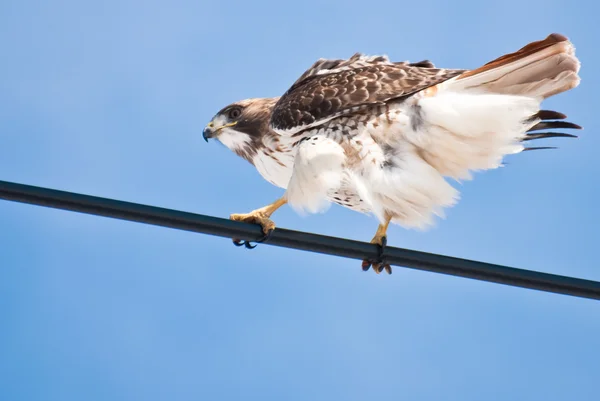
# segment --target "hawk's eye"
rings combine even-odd
[[[241,110],[239,107],[235,107],[231,109],[228,114],[229,118],[233,120],[238,118],[241,114]]]

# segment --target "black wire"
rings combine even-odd
[[[9,182],[0,181],[0,198],[13,201],[120,219],[212,235],[249,241],[258,241],[264,236],[259,226],[233,221],[226,219],[122,201],[45,188]],[[509,267],[388,246],[386,250],[386,261],[393,265],[531,289],[585,298],[600,300],[600,282]],[[277,228],[265,244],[350,258],[360,260],[377,258],[379,247],[369,243],[309,233]]]

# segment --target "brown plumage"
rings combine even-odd
[[[464,70],[431,68],[429,63],[391,63],[377,57],[376,61],[363,66],[357,62],[351,63],[352,68],[346,65],[338,66],[322,74],[313,72],[297,82],[280,98],[273,110],[271,118],[271,128],[282,133],[294,133],[329,119],[366,110],[370,107],[383,105],[387,103],[415,93],[461,74]]]

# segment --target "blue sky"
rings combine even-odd
[[[592,400],[597,393],[600,328],[598,302],[399,268],[390,276],[362,272],[358,261],[265,246],[249,251],[235,247],[226,239],[21,204],[0,201],[0,398],[8,400],[234,400],[507,400],[511,399]],[[91,2],[22,0],[0,2],[0,179],[224,217],[259,207],[282,195],[248,164],[220,145],[203,143],[201,129],[222,106],[241,98],[279,95],[317,58],[347,57],[358,51],[370,54],[386,53],[395,60],[431,59],[439,66],[470,69],[556,31],[568,35],[576,45],[582,64],[580,88],[546,101],[545,108],[560,110],[585,128],[578,140],[549,140],[544,143],[560,146],[560,150],[528,153],[508,158],[509,167],[479,174],[461,186],[462,200],[429,232],[415,232],[392,226],[388,235],[392,245],[600,281],[596,252],[598,247],[600,147],[596,107],[598,90],[597,9],[587,1],[574,8],[557,1],[451,2],[268,2],[230,3],[187,1],[160,2],[118,1]],[[324,215],[301,217],[284,207],[274,217],[280,227],[369,241],[377,225],[375,219],[334,206]]]

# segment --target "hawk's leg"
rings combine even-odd
[[[287,203],[286,199],[283,197],[270,204],[261,208],[257,209],[245,214],[231,214],[230,217],[231,220],[261,225],[264,237],[256,242],[262,242],[267,241],[275,227],[275,224],[270,218],[275,211],[282,206]],[[241,241],[235,238],[233,241],[235,245],[240,246],[244,245],[248,248],[253,248],[256,246],[252,246],[246,241]]]
[[[391,218],[386,216],[386,222],[379,225],[375,235],[370,242],[378,245],[380,250],[378,258],[375,260],[371,260],[365,259],[362,264],[362,268],[365,272],[372,266],[374,271],[378,274],[385,270],[388,274],[392,273],[391,265],[385,262],[384,254],[385,248],[387,244],[387,239],[386,235],[387,231]]]

